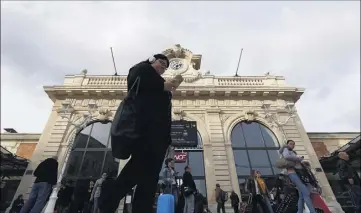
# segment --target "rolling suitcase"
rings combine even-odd
[[[157,213],[174,213],[174,196],[171,194],[163,194],[158,197],[157,206]]]

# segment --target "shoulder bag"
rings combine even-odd
[[[111,141],[112,151],[113,157],[124,160],[129,158],[133,152],[133,148],[140,137],[138,114],[138,111],[135,102],[138,93],[140,82],[140,77],[137,77],[135,81],[129,90],[128,94],[120,104],[117,110],[112,123],[111,128]]]

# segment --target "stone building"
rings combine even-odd
[[[168,78],[180,73],[186,79],[174,94],[172,115],[174,120],[182,119],[197,122],[199,145],[195,148],[182,148],[175,151],[188,152],[187,160],[182,164],[175,164],[178,171],[183,172],[184,165],[188,163],[192,167],[197,186],[207,198],[210,205],[215,204],[215,196],[214,191],[216,183],[220,184],[223,189],[227,191],[243,192],[244,182],[252,169],[257,169],[266,177],[272,177],[280,171],[273,166],[279,156],[277,151],[285,142],[287,138],[296,141],[296,151],[307,159],[316,171],[316,175],[323,190],[323,195],[333,212],[342,212],[339,205],[321,168],[319,160],[296,109],[295,104],[304,93],[304,89],[288,85],[283,76],[274,76],[268,73],[263,76],[214,76],[208,71],[201,68],[201,56],[177,45],[163,52],[170,58],[170,66],[163,77]],[[127,83],[126,76],[87,75],[87,71],[83,70],[79,75],[66,75],[63,85],[45,86],[44,90],[54,103],[52,111],[34,152],[26,172],[16,192],[26,194],[31,188],[34,178],[31,173],[43,159],[55,155],[59,157],[59,173],[64,172],[64,178],[84,179],[87,177],[98,178],[102,172],[119,168],[118,173],[127,161],[117,161],[112,158],[109,140],[109,133],[110,123],[119,104],[127,93],[126,88]],[[70,144],[73,144],[69,159],[66,158]]]

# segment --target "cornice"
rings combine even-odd
[[[226,77],[204,76],[195,82],[190,83],[184,82],[173,95],[175,97],[209,97],[217,98],[234,97],[253,97],[257,96],[270,97],[286,97],[296,102],[304,92],[303,88],[290,87],[285,85],[283,76],[256,76],[234,77]],[[96,75],[92,76],[80,75],[75,75],[71,76],[66,76],[64,85],[44,86],[45,91],[54,102],[57,99],[84,97],[103,98],[120,97],[127,95],[127,81],[126,76],[108,76]]]

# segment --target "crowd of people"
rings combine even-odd
[[[168,81],[161,77],[170,64],[168,58],[162,54],[157,54],[137,64],[130,69],[128,76],[128,95],[122,102],[118,109],[112,125],[111,135],[113,156],[121,159],[131,157],[116,179],[112,179],[113,175],[103,174],[99,180],[77,180],[75,189],[72,182],[65,182],[58,194],[59,198],[56,205],[56,211],[62,213],[77,213],[81,212],[104,213],[114,213],[118,207],[120,200],[135,189],[132,200],[132,213],[153,213],[153,206],[159,177],[167,150],[172,143],[170,134],[171,128],[172,93],[176,90],[183,80],[182,76],[178,75]],[[249,201],[246,207],[234,190],[230,195],[217,184],[215,189],[217,206],[217,213],[225,212],[225,204],[229,198],[235,213],[246,210],[250,212],[263,213],[296,213],[302,213],[305,203],[311,213],[316,213],[316,204],[325,213],[329,212],[326,205],[316,203],[311,192],[318,186],[317,182],[303,157],[298,156],[294,150],[295,142],[290,139],[285,146],[280,149],[281,160],[278,166],[286,171],[284,178],[289,179],[294,193],[282,194],[287,187],[281,187],[280,181],[275,185],[276,189],[269,191],[259,171],[252,171],[245,188],[249,194]],[[190,166],[185,167],[182,186],[178,186],[176,181],[177,173],[174,169],[172,159],[167,159],[163,171],[163,186],[161,194],[170,194],[174,196],[174,208],[177,213],[200,213],[209,212],[206,199],[199,193],[192,176]],[[29,197],[25,205],[21,195],[12,204],[12,212],[29,213],[40,213],[49,198],[51,190],[57,181],[58,162],[55,157],[44,160],[33,173],[37,177],[34,183]],[[340,161],[338,165],[340,177],[344,180],[356,203],[360,201],[359,182],[347,161],[347,153],[339,153]],[[296,205],[288,205],[296,199]],[[153,156],[144,160],[144,156]],[[361,211],[357,204],[357,213]]]

